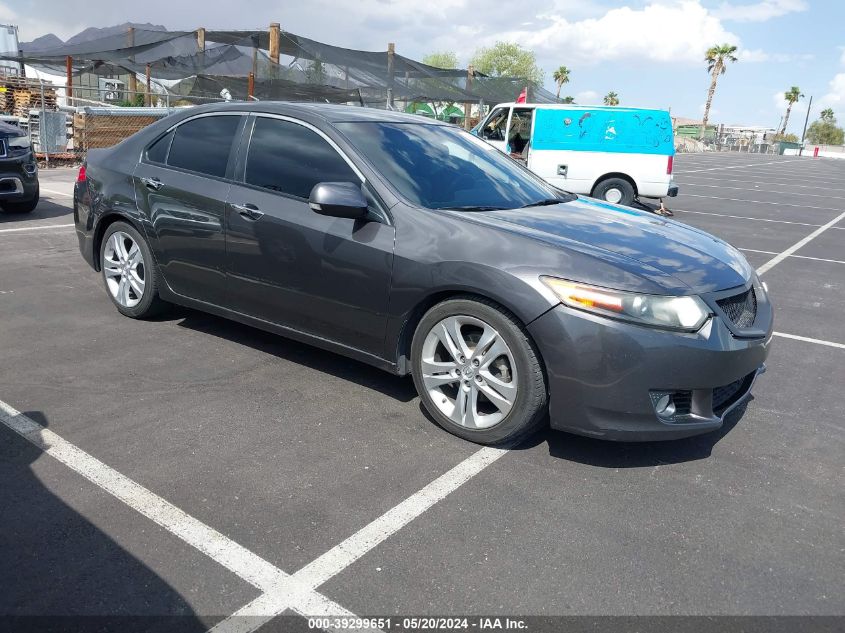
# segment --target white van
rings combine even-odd
[[[626,108],[615,106],[594,106],[503,103],[494,107],[472,132],[512,157],[525,163],[527,167],[556,187],[575,193],[584,194],[615,203],[631,204],[636,197],[660,198],[677,196],[678,190],[672,179],[674,144],[671,120],[667,111]]]

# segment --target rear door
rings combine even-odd
[[[169,287],[180,295],[216,305],[225,306],[226,300],[224,216],[229,189],[236,143],[245,118],[241,114],[217,113],[188,119],[149,146],[134,173],[136,202],[148,219],[153,235],[151,240],[160,271]]]
[[[326,135],[314,127],[293,118],[256,114],[250,122],[238,169],[239,183],[232,186],[227,209],[227,264],[231,297],[237,311],[353,347],[382,358],[393,257],[394,227],[374,196],[369,193],[362,174]],[[321,216],[311,210],[307,201],[313,186],[320,182],[352,182],[362,185],[371,202],[371,220],[365,221]]]

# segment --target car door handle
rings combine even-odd
[[[154,177],[144,177],[140,179],[148,189],[155,190],[159,190],[164,184],[158,178]]]
[[[258,207],[250,203],[246,203],[244,204],[232,204],[232,207],[237,210],[242,217],[255,221],[263,217],[264,213],[259,210]]]

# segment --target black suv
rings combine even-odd
[[[28,135],[22,130],[12,125],[0,122],[0,206],[4,211],[28,213],[36,208],[39,198],[39,186],[36,160],[30,144]]]

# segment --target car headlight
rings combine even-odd
[[[604,316],[667,329],[693,332],[698,330],[708,318],[710,310],[698,296],[669,296],[634,293],[601,288],[555,278],[544,276],[540,278],[560,299],[567,306]]]

